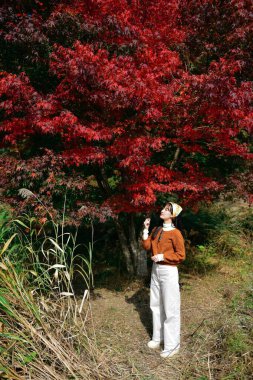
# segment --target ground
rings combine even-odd
[[[230,372],[224,366],[229,365],[222,357],[222,345],[219,343],[226,330],[224,326],[228,323],[229,313],[227,306],[236,293],[238,288],[237,284],[242,280],[240,273],[236,267],[220,264],[214,270],[204,274],[188,275],[184,273],[180,274],[182,327],[181,336],[181,349],[179,354],[169,359],[161,359],[158,351],[150,350],[147,345],[151,335],[151,315],[149,307],[149,287],[138,281],[130,284],[120,291],[114,291],[103,288],[96,288],[91,301],[92,319],[95,327],[97,343],[105,355],[116,361],[118,365],[114,379],[166,380],[196,379],[200,380],[211,379],[244,379],[248,377],[223,377],[223,373]]]

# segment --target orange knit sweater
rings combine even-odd
[[[145,250],[151,250],[152,256],[160,253],[164,254],[164,261],[159,262],[159,264],[168,265],[177,265],[185,259],[185,249],[183,236],[179,230],[175,228],[175,229],[168,231],[162,231],[164,230],[159,231],[157,235],[153,241],[151,237],[156,228],[154,228],[147,240],[142,240],[142,245]]]

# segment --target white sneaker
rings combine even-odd
[[[150,340],[147,344],[149,348],[153,349],[157,349],[160,348],[160,344],[162,343],[158,342],[155,342],[157,341]]]
[[[165,352],[165,350],[160,353],[160,355],[162,358],[166,358],[171,357],[178,353],[179,352],[179,348],[172,350],[166,350]]]

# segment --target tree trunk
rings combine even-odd
[[[129,239],[127,239],[124,229],[120,221],[116,219],[115,224],[120,244],[125,261],[127,271],[130,275],[145,276],[147,275],[147,261],[145,251],[141,247],[136,238],[136,234],[133,214],[131,214],[128,219],[129,221],[128,227],[129,231]],[[101,190],[105,197],[111,196],[111,191],[106,174],[104,168],[97,169],[96,178],[98,184]]]
[[[134,275],[134,268],[133,261],[131,255],[131,253],[129,249],[127,240],[124,229],[120,222],[117,220],[116,219],[115,224],[119,239],[123,255],[124,255],[127,272],[131,275]]]
[[[148,274],[147,259],[147,255],[146,251],[142,248],[140,244],[137,245],[139,245],[139,249],[137,251],[137,257],[136,262],[137,260],[136,271],[136,275],[139,277],[146,277]]]
[[[129,242],[132,254],[133,263],[135,274],[139,277],[143,277],[147,276],[148,272],[147,267],[147,258],[146,251],[142,248],[140,243],[139,242],[136,237],[136,234],[134,220],[134,215],[130,214],[128,220],[129,218]]]

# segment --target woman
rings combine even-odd
[[[144,220],[143,243],[144,250],[151,250],[153,264],[151,277],[150,298],[150,307],[152,311],[153,323],[153,333],[152,340],[148,342],[148,348],[158,349],[163,341],[164,349],[160,355],[164,358],[173,356],[179,351],[180,343],[180,296],[177,265],[185,259],[185,253],[184,240],[180,231],[175,227],[173,222],[182,210],[180,206],[169,201],[161,211],[160,217],[163,221],[163,226],[154,228],[149,236],[150,219]]]

